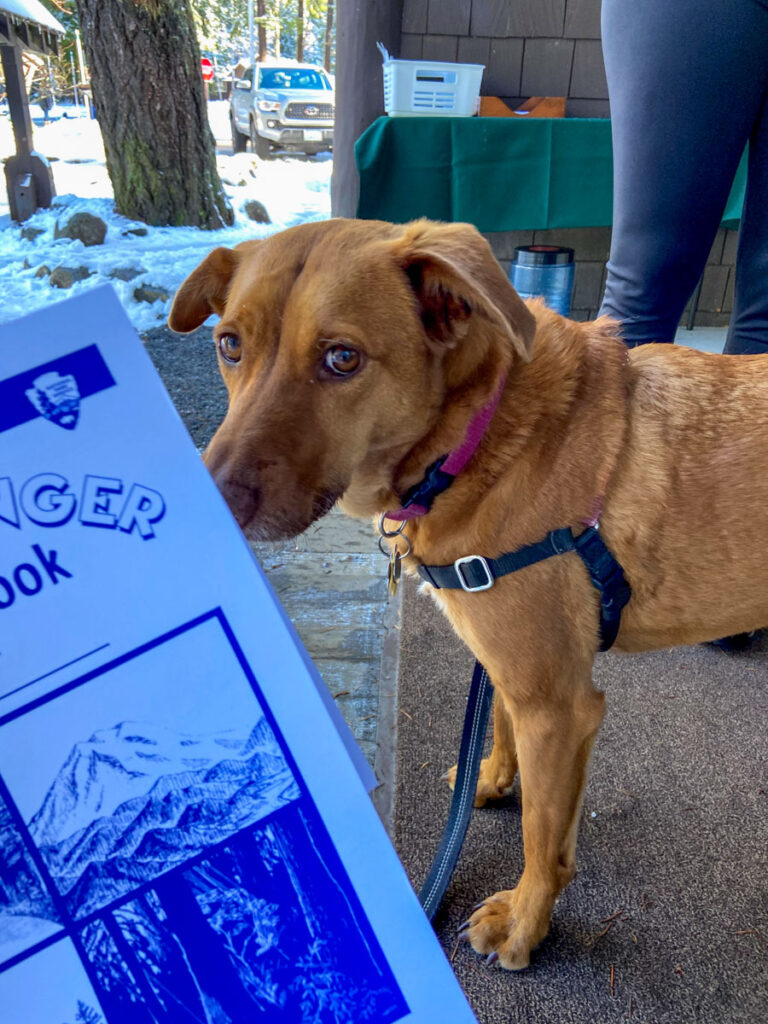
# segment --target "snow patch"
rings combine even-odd
[[[141,333],[165,323],[172,301],[138,302],[133,293],[144,284],[162,290],[172,297],[184,278],[218,245],[230,247],[249,239],[265,237],[296,224],[330,217],[330,184],[332,164],[330,153],[309,159],[293,154],[262,162],[249,152],[235,155],[218,154],[217,161],[223,187],[236,215],[233,227],[208,232],[195,228],[152,227],[116,214],[98,122],[85,117],[64,117],[34,128],[34,147],[51,161],[57,194],[52,209],[39,211],[21,226],[11,222],[5,188],[0,188],[0,286],[3,295],[0,322],[9,321],[35,310],[110,282],[135,328]],[[80,241],[54,237],[57,220],[61,224],[81,210],[95,214],[108,225],[104,244],[87,248]],[[85,267],[92,275],[65,290],[50,286],[47,276],[35,276],[43,264],[51,271],[58,266]],[[230,147],[227,101],[209,102],[209,121],[219,149]],[[248,200],[258,199],[268,211],[272,224],[255,224],[243,210]],[[0,115],[0,153],[7,155],[15,152],[10,118]],[[128,282],[113,278],[114,271],[133,266],[144,271]],[[34,240],[21,237],[25,227],[42,231]],[[133,229],[147,229],[144,237],[126,233]]]

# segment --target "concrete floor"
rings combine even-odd
[[[712,353],[722,353],[728,329],[721,327],[696,327],[690,331],[685,328],[678,328],[675,340],[677,344]]]

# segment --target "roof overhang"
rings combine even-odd
[[[39,0],[0,0],[0,46],[7,45],[17,46],[45,55],[56,55],[58,51],[58,36],[64,33],[64,28],[48,11]]]

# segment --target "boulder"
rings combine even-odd
[[[109,274],[109,278],[128,282],[143,273],[146,273],[146,268],[140,267],[120,267],[112,270]]]
[[[255,200],[248,200],[244,205],[243,209],[247,216],[255,222],[268,224],[272,223],[268,213],[263,204]]]
[[[61,229],[57,221],[54,235],[55,239],[64,238],[79,239],[86,246],[90,246],[103,244],[106,235],[107,227],[103,220],[87,212],[80,212],[73,215]]]
[[[144,283],[139,287],[134,289],[133,296],[136,301],[149,303],[151,304],[157,301],[167,301],[170,297],[170,293],[161,288]]]
[[[57,266],[50,275],[49,282],[52,286],[63,289],[69,289],[75,282],[80,281],[92,276],[92,272],[83,266],[76,267]]]

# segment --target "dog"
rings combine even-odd
[[[230,409],[207,449],[205,461],[243,530],[252,539],[279,539],[299,534],[338,502],[352,516],[396,515],[404,497],[447,452],[467,451],[467,437],[483,423],[464,466],[425,514],[406,520],[402,533],[390,539],[408,572],[478,554],[490,559],[539,541],[550,531],[569,526],[577,535],[591,523],[623,569],[632,597],[622,612],[615,650],[633,652],[701,642],[764,627],[768,621],[768,509],[768,358],[718,356],[664,344],[627,350],[612,320],[575,323],[516,294],[483,237],[472,226],[418,221],[405,225],[339,219],[295,227],[271,237],[213,251],[182,284],[173,302],[168,326],[183,334],[218,314],[214,336]],[[486,589],[433,591],[452,625],[487,670],[494,685],[494,746],[481,768],[475,803],[500,798],[520,773],[525,867],[516,888],[491,895],[474,911],[463,931],[475,949],[510,969],[523,969],[546,934],[555,900],[574,875],[577,828],[590,755],[604,712],[604,696],[592,686],[592,665],[599,643],[601,600],[580,557],[570,551],[498,579]]]

